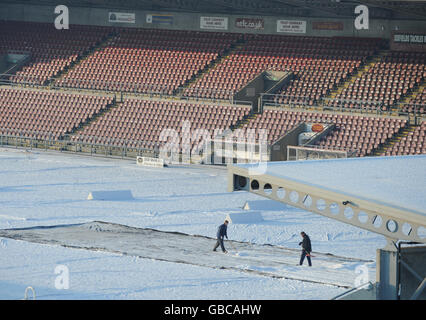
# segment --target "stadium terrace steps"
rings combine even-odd
[[[414,90],[423,82],[424,76],[425,60],[421,53],[411,52],[387,51],[379,55],[379,60],[371,66],[368,70],[342,90],[340,94],[336,95],[334,101],[330,102],[329,106],[342,107],[352,109],[361,109],[365,111],[391,111],[403,98]]]
[[[399,108],[395,108],[395,111],[399,111],[404,112],[426,114],[426,83],[423,79],[423,81],[417,88],[402,99],[399,105],[403,107],[399,110]]]
[[[242,129],[243,127],[247,126],[250,121],[255,121],[255,120],[259,115],[260,114],[251,113],[250,114],[246,116],[242,119],[238,121],[236,125],[232,128],[230,128],[234,131],[238,129]]]
[[[73,136],[78,136],[79,132],[83,132],[84,131],[86,127],[88,127],[94,122],[101,117],[102,117],[107,113],[114,108],[119,108],[122,104],[122,102],[116,100],[118,99],[114,98],[111,103],[97,113],[93,115],[93,116],[86,119],[86,121],[81,122],[78,126],[73,129],[69,134]]]
[[[70,66],[66,68],[61,72],[60,72],[55,76],[53,78],[51,82],[50,83],[50,87],[56,86],[56,85],[60,83],[63,78],[66,77],[69,72],[75,68],[79,66],[86,60],[95,52],[101,50],[113,39],[117,36],[113,33],[109,33],[105,38],[101,39],[99,43],[95,44],[95,46],[89,49],[84,53],[77,58]]]
[[[213,70],[218,66],[228,59],[235,51],[240,49],[244,44],[242,42],[238,41],[237,40],[236,44],[231,44],[230,49],[225,51],[222,55],[220,55],[203,69],[201,70],[185,83],[182,87],[183,91],[178,95],[183,96],[190,96],[192,95],[188,93],[191,91],[187,89],[189,89],[194,86],[195,86],[197,82],[201,80],[203,76]]]
[[[414,99],[420,96],[426,87],[426,82],[425,84],[424,80],[422,84],[418,86],[418,88],[409,94],[403,99],[402,98],[401,103],[409,103],[411,99]]]
[[[322,100],[327,97],[336,90],[363,65],[380,49],[380,42],[370,40],[365,42],[341,40],[332,38],[328,39],[316,40],[314,44],[304,43],[300,44],[301,48],[293,49],[295,53],[290,53],[289,68],[293,71],[294,77],[287,86],[283,87],[274,98],[275,103],[281,105],[300,105],[304,107],[312,107],[320,105]],[[288,52],[292,52],[290,47]]]
[[[345,146],[363,148],[363,155],[383,155],[404,146],[404,139],[424,139],[424,124],[417,127],[396,123],[397,105],[412,113],[414,104],[425,105],[426,97],[425,70],[425,57],[416,53],[386,51],[376,40],[360,38],[354,40],[314,37],[302,37],[166,30],[80,26],[83,35],[70,34],[63,45],[55,47],[53,40],[58,40],[53,32],[45,30],[41,23],[18,23],[16,27],[23,32],[14,38],[0,29],[0,49],[21,48],[26,39],[33,44],[35,55],[42,57],[42,61],[19,73],[39,77],[30,88],[22,88],[17,79],[14,88],[2,86],[0,90],[22,90],[23,94],[16,93],[17,98],[12,99],[9,93],[0,97],[0,106],[6,113],[0,120],[0,129],[25,130],[48,130],[59,139],[66,135],[76,137],[81,134],[101,133],[107,138],[111,132],[98,130],[104,126],[102,119],[107,118],[119,137],[124,136],[158,144],[158,132],[169,124],[168,108],[181,106],[175,115],[180,121],[186,118],[180,112],[188,109],[194,116],[194,125],[205,124],[212,130],[217,126],[232,130],[261,129],[265,127],[271,131],[270,142],[305,119],[340,121],[338,129],[323,141],[324,147]],[[280,97],[284,101],[274,103],[284,109],[285,105],[300,105],[300,117],[296,112],[285,115],[268,111],[261,114],[254,114],[241,106],[231,106],[227,94],[243,85],[260,69],[293,69],[297,76],[292,83],[282,88]],[[49,120],[43,119],[35,123],[29,122],[28,114],[38,113],[37,107],[42,109],[44,100],[55,101],[67,117],[76,110],[80,110],[88,100],[100,102],[101,109],[94,113],[90,109],[86,118],[76,119],[75,126],[70,126],[52,109],[42,111],[55,116]],[[152,107],[151,113],[168,119],[161,124],[140,110],[125,118],[120,127],[117,123],[124,116],[116,110],[130,111],[143,100],[142,107]],[[56,57],[60,60],[68,55],[73,57],[73,61],[59,69],[48,67],[47,58]],[[326,114],[325,106],[332,108],[335,100],[357,100],[353,105],[344,104],[346,109],[333,108],[333,117]],[[358,105],[360,100],[389,102],[386,106],[392,113],[380,114],[377,104]],[[360,113],[369,113],[385,131],[370,132],[371,121]],[[175,86],[166,95],[153,93],[151,86]],[[50,82],[38,83],[46,74],[48,69]],[[43,42],[39,35],[53,34],[51,38]],[[194,95],[199,85],[206,95]],[[310,110],[321,110],[324,116],[315,116]],[[112,97],[111,91],[123,96],[118,101]],[[133,116],[142,116],[138,121],[138,126],[134,127]],[[423,141],[419,141],[415,152],[421,151]],[[207,107],[217,109],[218,114],[211,114]],[[382,127],[387,125],[398,126],[398,130]],[[215,123],[203,119],[207,113]],[[244,110],[236,116],[234,111],[240,108]],[[212,103],[210,99],[219,99],[220,103]],[[55,96],[63,96],[64,100],[57,100]],[[43,48],[51,42],[52,48]],[[10,109],[16,103],[20,108]],[[270,119],[271,113],[279,119]],[[59,84],[59,90],[51,89]],[[114,119],[108,119],[114,113]],[[419,113],[426,113],[424,108]]]
[[[114,99],[110,97],[98,95],[77,94],[60,92],[51,90],[6,88],[0,88],[0,134],[5,135],[11,135],[43,140],[44,139],[54,140],[61,139],[72,131],[82,123],[84,123],[112,103]]]
[[[426,121],[423,121],[420,125],[414,126],[408,126],[398,134],[385,145],[374,153],[374,155],[379,156],[411,155],[420,154],[426,154]]]
[[[72,139],[92,143],[122,143],[124,140],[129,147],[136,148],[155,149],[164,144],[163,137],[170,143],[174,143],[180,151],[180,139],[189,139],[193,147],[197,146],[199,137],[194,135],[200,133],[200,130],[208,131],[209,135],[217,130],[224,130],[228,129],[245,116],[250,113],[250,108],[246,107],[199,104],[188,102],[181,102],[160,100],[138,99],[125,99],[122,103],[118,103],[101,116],[95,119],[78,131],[78,136],[74,135]]]
[[[388,139],[384,144],[382,144],[375,150],[372,153],[373,156],[382,156],[386,155],[387,151],[391,149],[394,145],[398,144],[403,138],[408,136],[411,133],[415,131],[416,127],[408,124],[405,127],[401,128],[399,132],[395,134],[392,138]]]
[[[50,79],[62,72],[75,62],[79,57],[87,52],[103,38],[108,32],[108,27],[76,25],[65,33],[57,30],[47,23],[8,21],[0,21],[0,52],[11,50],[25,51],[31,53],[31,59],[22,68],[9,78],[11,82],[38,85],[46,85]]]
[[[61,81],[61,85],[81,87],[91,89],[144,93],[159,92],[170,95],[175,94],[177,90],[201,70],[202,70],[218,57],[224,54],[237,39],[240,35],[206,32],[148,29],[120,28],[116,37],[105,47],[91,55],[78,66],[69,72]]]
[[[360,78],[372,68],[376,63],[380,61],[381,57],[376,55],[369,61],[364,65],[359,68],[353,75],[347,78],[347,80],[331,92],[329,96],[325,98],[334,99],[338,96],[346,89],[352,84],[354,83],[356,79]]]
[[[403,127],[406,125],[406,120],[394,118],[376,117],[361,115],[354,115],[331,113],[322,113],[301,111],[274,109],[265,109],[263,113],[258,115],[250,121],[240,123],[238,135],[247,135],[247,129],[266,129],[268,133],[268,143],[271,144],[300,123],[303,122],[336,123],[336,128],[320,141],[317,143],[320,147],[331,149],[358,150],[358,156],[369,156],[380,144],[384,143]],[[256,139],[257,141],[260,132],[256,132]]]

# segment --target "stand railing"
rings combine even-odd
[[[16,130],[6,130],[2,129],[0,136],[0,146],[5,147],[25,148],[25,149],[53,150],[62,152],[87,154],[93,156],[97,156],[121,158],[135,158],[138,156],[143,156],[158,157],[159,153],[160,145],[156,143],[126,139],[107,139],[100,137],[72,135],[63,135],[57,138],[52,134],[47,132],[40,132]]]

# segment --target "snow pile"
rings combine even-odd
[[[246,201],[243,207],[243,210],[252,210],[271,211],[283,211],[288,210],[288,206],[280,202],[269,200],[265,199],[267,200],[260,200]]]
[[[239,224],[253,224],[261,222],[265,221],[264,220],[262,214],[259,212],[255,212],[249,211],[251,212],[241,212],[229,213],[226,218],[230,223]]]
[[[121,201],[134,200],[131,190],[115,190],[113,191],[91,191],[88,196],[86,200],[96,200],[115,201]]]

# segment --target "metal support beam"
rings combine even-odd
[[[401,259],[400,260],[401,265],[405,267],[410,273],[420,281],[423,281],[423,277],[422,277],[412,268],[405,262]]]
[[[255,174],[255,170],[250,168],[236,165],[228,165],[228,192],[243,190],[308,211],[376,233],[380,234],[393,241],[404,240],[422,243],[426,243],[426,239],[420,236],[418,230],[426,227],[426,220],[424,216],[399,208],[376,202],[372,202],[367,200],[328,190],[308,184],[266,174]],[[395,246],[386,246],[387,250],[396,251]],[[403,227],[410,225],[410,229]]]
[[[291,171],[292,166],[283,162],[274,168],[268,168],[265,162],[263,168],[255,165],[228,165],[228,192],[243,190],[308,211],[385,236],[387,241],[385,248],[377,250],[376,265],[376,298],[382,300],[413,299],[422,298],[424,289],[426,285],[422,271],[417,267],[424,265],[425,253],[425,247],[415,248],[415,250],[405,250],[403,254],[410,254],[408,261],[414,265],[414,269],[401,259],[401,249],[396,243],[400,240],[406,240],[410,243],[426,243],[426,240],[420,231],[426,227],[426,220],[423,212],[411,211],[400,206],[388,205],[384,202],[375,199],[370,201],[365,197],[356,193],[351,194],[318,185],[313,182],[298,180],[304,178],[298,177],[291,179],[292,175],[284,174],[286,170]],[[401,267],[405,268],[410,271],[401,274]],[[415,277],[406,277],[410,273]],[[421,282],[419,287],[417,281]]]
[[[414,294],[413,295],[410,300],[417,300],[417,299],[424,290],[426,287],[426,278],[424,278],[422,282],[416,290]]]

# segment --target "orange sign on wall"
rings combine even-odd
[[[324,128],[322,124],[313,124],[312,127],[312,131],[315,132],[321,132],[325,129]]]

